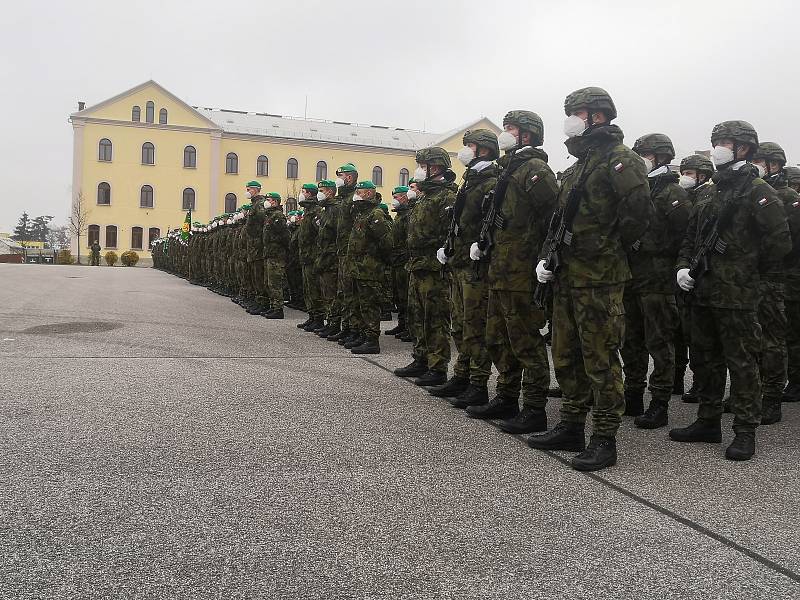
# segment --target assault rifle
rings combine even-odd
[[[453,208],[446,238],[444,245],[444,254],[448,259],[452,257],[455,250],[454,246],[456,237],[460,235],[459,221],[464,209],[466,201],[466,173],[465,176],[465,182],[460,188],[457,193],[455,202]],[[445,269],[446,265],[442,265],[441,270],[442,277],[444,277]]]
[[[732,198],[726,200],[718,213],[706,219],[701,228],[701,242],[694,255],[689,262],[689,274],[697,283],[709,270],[708,258],[711,251],[721,255],[725,254],[728,245],[720,236],[725,227],[727,227],[735,209],[735,205]]]

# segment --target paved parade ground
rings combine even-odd
[[[381,355],[360,358],[295,326],[305,315],[288,309],[282,322],[251,316],[225,298],[154,269],[0,264],[0,598],[266,598],[270,599],[403,598],[701,599],[800,598],[800,406],[784,405],[784,422],[758,430],[757,457],[743,464],[724,461],[723,452],[732,437],[729,414],[725,416],[723,445],[680,445],[667,440],[667,430],[641,431],[626,416],[619,438],[619,465],[592,476],[567,468],[568,453],[542,453],[485,422],[476,421],[389,371],[409,361],[409,345],[383,335]],[[690,423],[697,407],[675,403],[670,424]],[[548,413],[555,424],[560,402],[552,399]]]

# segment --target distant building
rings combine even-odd
[[[499,127],[485,117],[444,133],[431,133],[381,126],[288,117],[270,114],[190,106],[152,80],[147,82],[88,108],[79,102],[79,111],[69,116],[73,126],[73,203],[80,195],[89,214],[88,233],[81,238],[81,256],[95,240],[105,249],[134,250],[147,257],[150,242],[169,229],[180,226],[187,210],[193,209],[193,219],[204,222],[217,214],[234,211],[247,201],[243,198],[245,182],[256,178],[262,183],[264,192],[278,191],[290,206],[303,183],[335,178],[335,168],[349,161],[356,165],[361,179],[371,179],[387,201],[394,186],[407,183],[415,168],[414,151],[434,144],[445,148],[453,155],[454,169],[459,175],[463,168],[455,159],[465,130],[483,127],[499,133]],[[73,239],[72,253],[78,250]]]

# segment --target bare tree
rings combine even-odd
[[[69,247],[69,226],[65,225],[58,225],[48,229],[47,241],[52,249],[60,250]]]
[[[88,228],[90,211],[86,205],[82,191],[79,191],[73,202],[72,208],[69,220],[69,229],[72,235],[76,236],[77,242],[77,264],[80,264],[80,240],[82,235],[85,234]]]

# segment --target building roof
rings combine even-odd
[[[21,254],[24,252],[24,248],[15,241],[8,238],[0,238],[0,255],[13,254]]]

